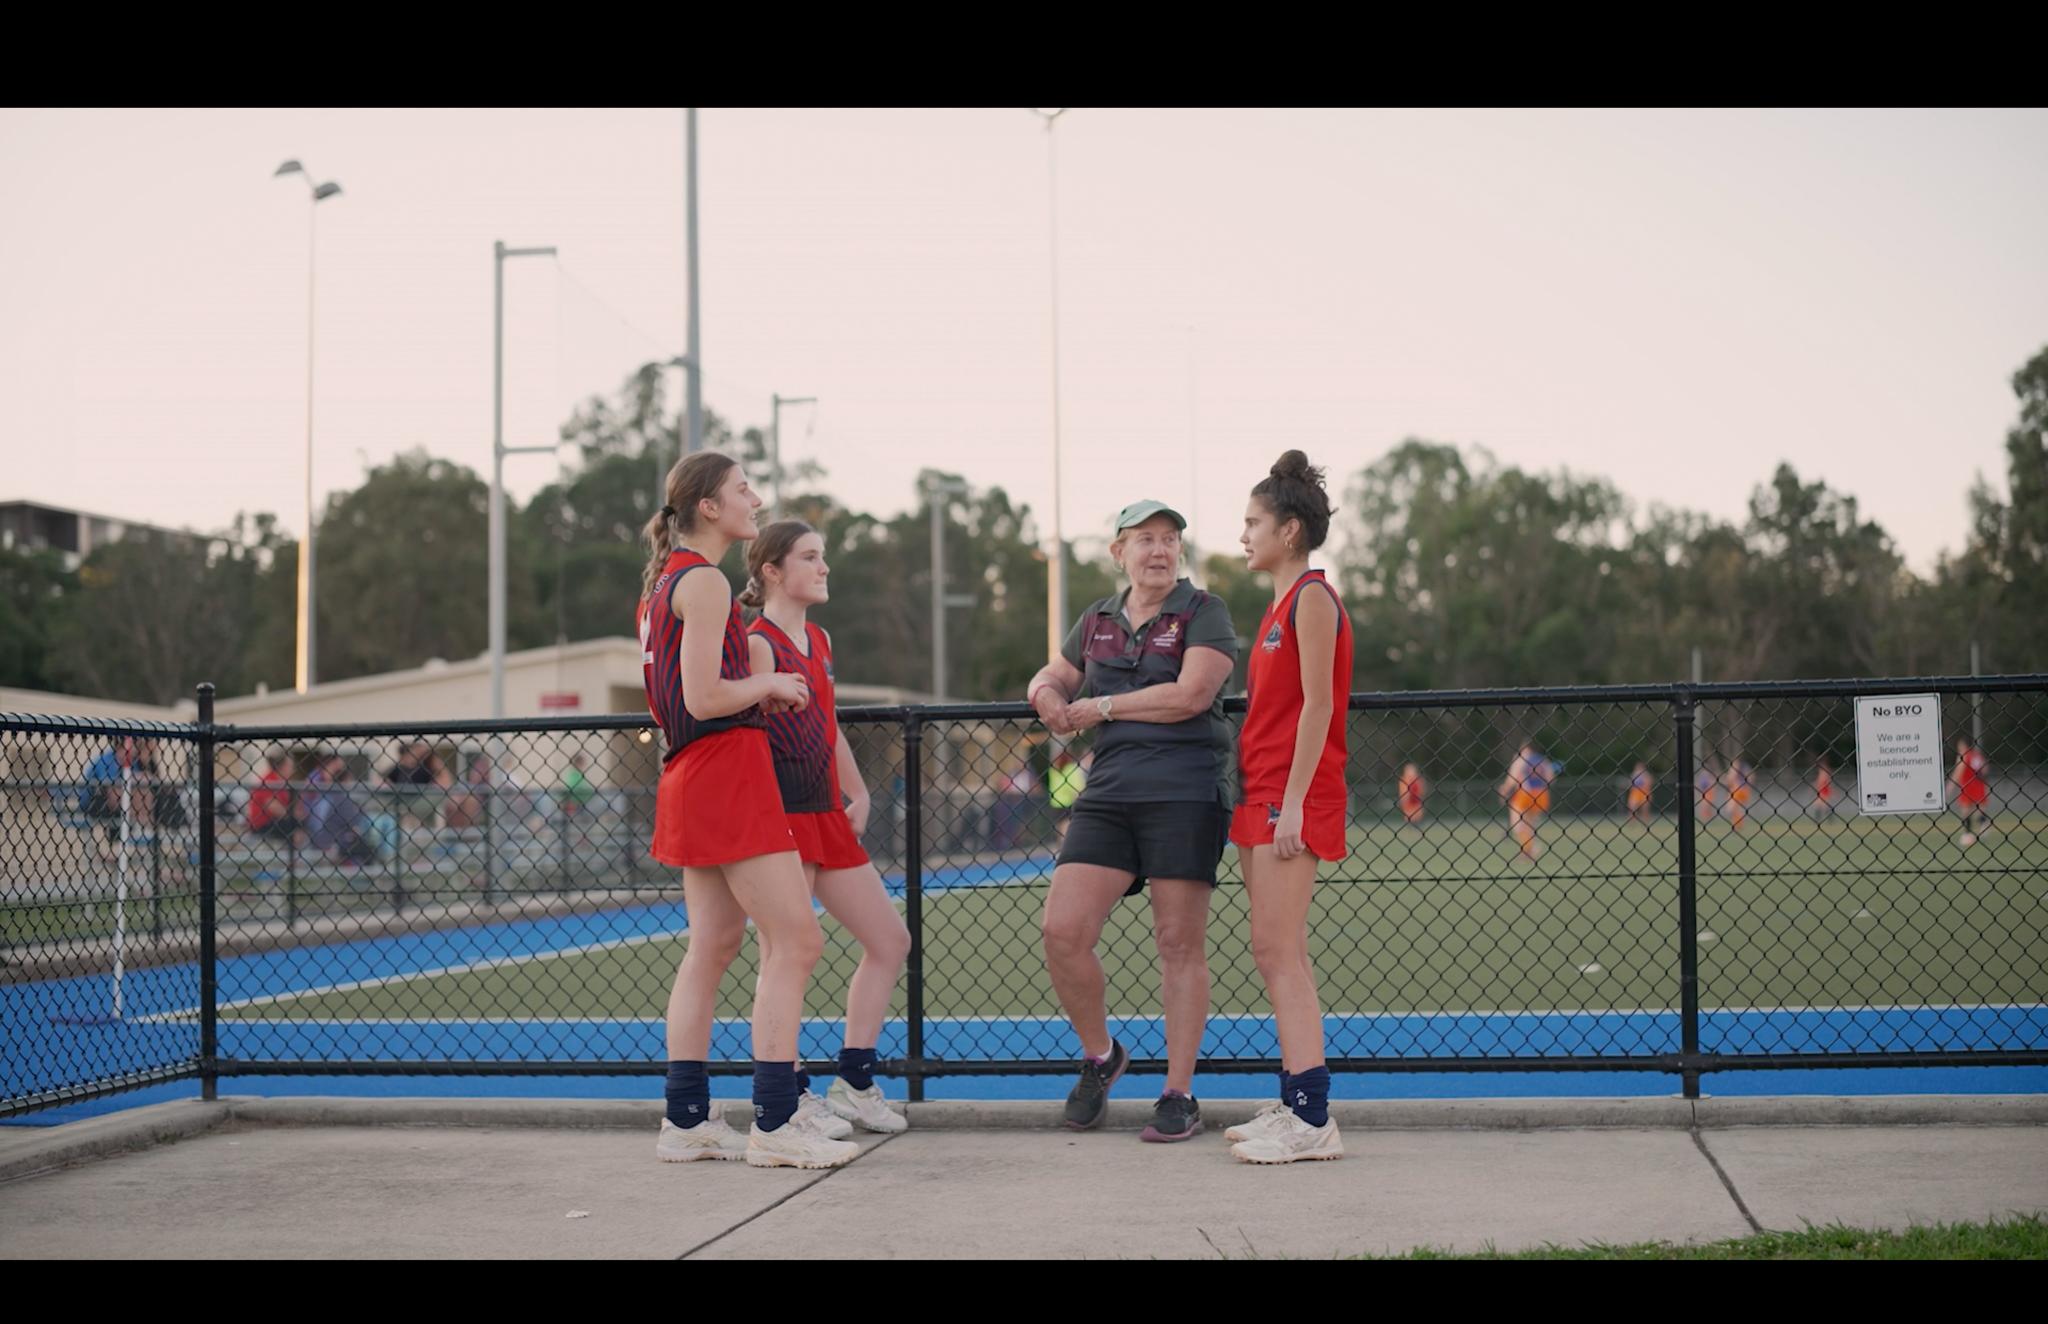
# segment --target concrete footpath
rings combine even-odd
[[[2048,1212],[2048,1097],[1569,1099],[1336,1102],[1348,1156],[1335,1162],[1259,1168],[1231,1160],[1221,1130],[1250,1115],[1255,1102],[1203,1101],[1207,1134],[1175,1146],[1138,1142],[1150,1101],[1117,1101],[1103,1131],[1076,1135],[1058,1129],[1055,1102],[911,1104],[912,1130],[895,1138],[863,1137],[863,1156],[839,1171],[756,1170],[736,1163],[659,1164],[652,1155],[660,1105],[631,1101],[249,1098],[163,1104],[41,1131],[0,1131],[0,1257],[1033,1258],[1325,1257],[1428,1246],[1469,1249],[1653,1240],[1696,1243],[1828,1221],[1880,1227]]]

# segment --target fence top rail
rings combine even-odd
[[[216,736],[223,744],[328,737],[363,737],[390,738],[431,734],[476,735],[604,731],[639,731],[655,727],[654,719],[644,712],[513,719],[415,719],[406,721],[363,723],[309,723],[266,725],[215,725]]]
[[[1352,710],[1572,703],[1669,702],[1755,698],[1849,698],[1922,692],[1965,693],[2005,693],[2048,690],[2048,672],[1988,676],[1941,676],[1647,684],[1351,693],[1348,704]]]
[[[1354,711],[1368,710],[1587,703],[1677,702],[1688,696],[1695,701],[1749,698],[1854,697],[1934,691],[1949,693],[2001,693],[2048,690],[2048,673],[2023,673],[2014,675],[1914,677],[1699,683],[1679,682],[1644,684],[1407,691],[1362,691],[1349,694],[1346,707]],[[913,712],[926,721],[998,720],[1035,717],[1032,707],[1020,702],[926,704],[905,708],[839,710],[842,721],[898,721]],[[1226,712],[1243,713],[1248,699],[1240,694],[1223,699]]]
[[[102,718],[62,715],[43,715],[0,712],[0,731],[29,733],[116,736],[130,735],[139,737],[193,740],[198,738],[200,728],[195,724],[131,718]]]
[[[1983,676],[1942,676],[1471,689],[1352,692],[1346,703],[1350,711],[1538,705],[1706,701],[1778,698],[1844,698],[1930,692],[1985,694],[2048,691],[2048,672]],[[428,733],[498,735],[601,731],[641,731],[654,725],[648,714],[617,713],[518,719],[419,719],[400,722],[251,725],[214,724],[213,735],[222,743],[337,737],[398,737]],[[0,731],[197,739],[202,728],[195,723],[0,713]],[[1004,702],[844,707],[837,715],[844,724],[899,724],[914,717],[920,721],[1029,720],[1036,714],[1025,702]],[[1226,713],[1243,713],[1248,700],[1240,694],[1223,699]]]

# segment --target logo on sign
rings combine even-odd
[[[1873,792],[1868,795],[1867,802],[1874,807],[1885,807],[1888,801],[1887,793]]]

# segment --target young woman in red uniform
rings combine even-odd
[[[1827,757],[1823,756],[1818,759],[1814,782],[1814,801],[1810,812],[1813,818],[1822,819],[1831,817],[1835,793],[1831,764]]]
[[[1991,822],[1988,810],[1989,790],[1985,775],[1988,760],[1966,737],[1956,741],[1957,761],[1950,778],[1958,788],[1956,810],[1962,819],[1964,830],[1959,837],[1960,844],[1966,848],[1975,845],[1980,831],[1988,831]]]
[[[756,537],[755,512],[761,504],[736,461],[714,451],[683,459],[667,476],[666,503],[643,532],[653,551],[643,582],[638,624],[649,709],[667,737],[651,854],[664,864],[682,868],[690,938],[669,999],[667,1108],[656,1150],[661,1160],[743,1159],[752,1166],[836,1167],[858,1155],[858,1146],[827,1137],[795,1117],[800,1099],[795,1070],[803,996],[823,941],[776,784],[763,709],[802,709],[810,697],[802,676],[753,673],[739,609],[717,564],[733,543]],[[749,917],[764,939],[752,1021],[754,1126],[744,1137],[711,1112],[706,1069],[718,984],[742,942]]]
[[[850,1133],[853,1123],[875,1133],[905,1131],[908,1119],[889,1108],[873,1074],[879,1030],[909,951],[909,933],[858,838],[867,824],[870,799],[854,755],[836,720],[832,645],[829,634],[806,618],[809,608],[828,601],[828,568],[822,536],[802,520],[784,520],[771,525],[748,547],[749,580],[739,602],[762,613],[749,627],[750,663],[757,676],[777,672],[803,677],[811,697],[806,707],[767,717],[769,741],[786,817],[808,881],[823,907],[860,943],[863,957],[849,984],[838,1074],[824,1099],[810,1092],[808,1077],[799,1070],[800,1112],[834,1137]]]
[[[1239,849],[1250,902],[1253,951],[1275,1015],[1283,1060],[1282,1097],[1246,1125],[1228,1130],[1234,1157],[1256,1164],[1342,1157],[1342,1141],[1328,1113],[1329,1080],[1316,978],[1307,951],[1307,917],[1319,860],[1342,860],[1347,852],[1346,705],[1352,662],[1351,622],[1323,572],[1309,568],[1308,556],[1327,536],[1331,510],[1320,469],[1311,468],[1304,453],[1290,449],[1252,491],[1241,540],[1250,570],[1271,576],[1275,598],[1262,618],[1248,667],[1249,707],[1239,740],[1240,791],[1230,836]]]
[[[1399,806],[1406,825],[1422,828],[1424,817],[1424,799],[1427,792],[1427,785],[1420,773],[1417,765],[1411,762],[1404,765],[1398,780],[1398,792]]]

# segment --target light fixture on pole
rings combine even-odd
[[[1059,655],[1066,621],[1066,548],[1062,524],[1059,326],[1059,300],[1056,145],[1055,125],[1067,108],[1033,108],[1033,113],[1044,119],[1048,144],[1051,280],[1053,459],[1053,483],[1052,506],[1053,547],[1048,566],[1048,657]]]
[[[964,481],[927,475],[922,486],[929,503],[931,527],[931,560],[932,680],[934,701],[944,701],[948,687],[946,633],[946,613],[948,609],[972,608],[977,601],[974,594],[949,594],[944,591],[946,582],[943,519],[946,496],[964,496],[971,490]]]
[[[817,397],[785,397],[771,395],[770,463],[775,486],[774,517],[779,520],[784,517],[785,507],[783,474],[779,443],[779,415],[781,407],[785,405],[817,404]]]
[[[692,366],[687,385],[684,454],[694,454],[703,447],[699,297],[698,220],[697,109],[688,107],[686,114],[686,260],[688,286],[686,358]]]
[[[298,560],[295,690],[303,695],[315,681],[314,563],[313,454],[314,420],[314,291],[317,205],[322,201],[342,193],[338,182],[316,183],[297,159],[284,161],[274,172],[273,178],[296,174],[304,177],[309,187],[312,207],[309,218],[307,382],[307,415],[304,490],[305,527]]]
[[[679,451],[678,462],[693,452],[690,442],[688,401],[698,390],[694,360],[686,354],[672,357],[663,365],[680,369],[684,375],[684,387],[685,399],[679,416],[678,427]],[[654,449],[657,461],[656,506],[666,503],[666,479],[670,463],[656,445]]]
[[[556,255],[555,247],[508,248],[502,240],[494,242],[494,408],[492,481],[490,497],[488,542],[489,648],[491,667],[491,717],[504,717],[507,567],[503,475],[504,457],[509,454],[554,453],[558,446],[507,447],[503,440],[503,267],[507,258]]]

